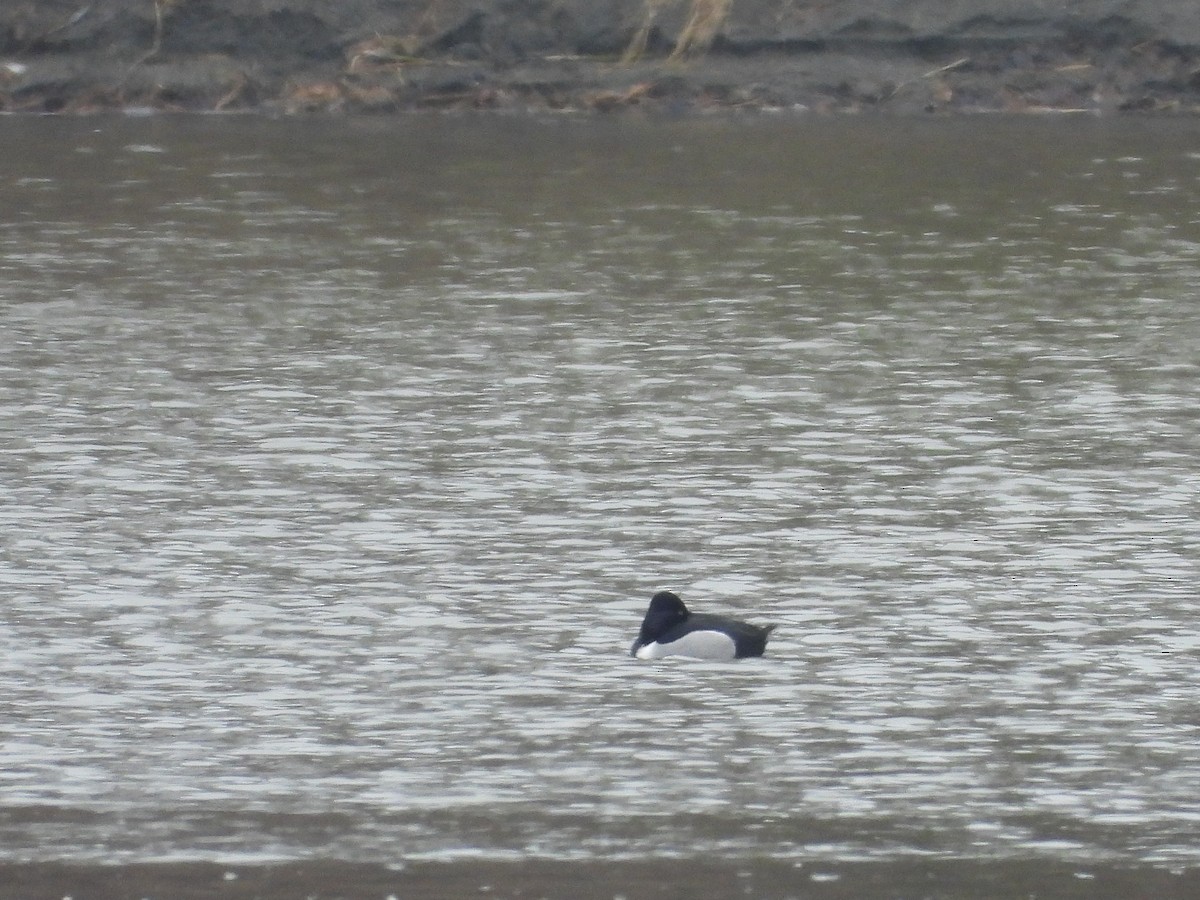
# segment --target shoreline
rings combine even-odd
[[[186,59],[140,64],[124,72],[109,67],[84,80],[73,74],[79,61],[57,58],[33,64],[12,60],[0,64],[0,114],[81,115],[111,112],[226,113],[281,115],[328,114],[393,114],[447,111],[601,114],[632,112],[655,114],[774,113],[829,115],[877,114],[907,116],[999,114],[1022,115],[1146,115],[1188,117],[1200,115],[1200,90],[1195,98],[1176,92],[1118,92],[1088,83],[1093,65],[1064,63],[1048,73],[1023,70],[984,73],[965,56],[946,62],[916,58],[884,60],[827,54],[796,55],[769,53],[747,57],[714,57],[682,65],[661,60],[623,64],[606,60],[534,59],[508,71],[468,70],[458,62],[432,61],[405,64],[403,70],[299,75],[273,87],[254,83],[241,68],[224,58]],[[1011,89],[1012,81],[1038,80],[1038,89],[1023,93]]]
[[[116,111],[390,114],[418,110],[508,110],[522,112],[622,112],[782,111],[821,114],[950,115],[981,112],[1200,115],[1200,16],[1182,14],[1170,0],[1137,0],[1115,5],[1099,0],[1088,13],[1060,11],[1029,0],[982,0],[967,10],[951,0],[851,0],[842,4],[795,3],[784,0],[518,0],[482,5],[474,0],[289,0],[249,8],[236,0],[49,0],[0,8],[0,113],[77,114]],[[721,13],[699,37],[692,13],[706,8]]]
[[[569,861],[535,859],[519,862],[470,859],[456,862],[417,862],[398,867],[333,860],[253,865],[196,862],[90,865],[65,862],[0,863],[0,900],[75,896],[92,900],[135,900],[151,896],[176,899],[281,900],[288,898],[404,898],[408,900],[465,896],[570,898],[574,900],[697,898],[757,897],[856,898],[860,900],[904,896],[1013,900],[1030,896],[1100,900],[1152,895],[1162,900],[1200,896],[1200,868],[1173,870],[1149,866],[1055,862],[1044,860],[902,860],[891,862],[812,863],[796,864],[773,859]]]

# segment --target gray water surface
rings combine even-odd
[[[1168,121],[556,121],[449,119],[255,121],[217,117],[4,121],[0,201],[0,849],[3,858],[120,861],[334,857],[382,862],[519,855],[566,859],[713,855],[832,861],[932,856],[1200,863],[1200,629],[1196,620],[1200,528],[1200,124]],[[632,661],[626,653],[651,593],[673,588],[696,608],[779,624],[765,658],[732,664]]]

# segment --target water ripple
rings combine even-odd
[[[867,173],[844,143],[802,145],[771,130],[727,152],[765,154],[771,162],[678,191],[655,177],[660,142],[643,134],[647,180],[610,168],[578,133],[557,147],[595,178],[532,151],[519,185],[486,157],[409,147],[424,174],[415,187],[372,165],[334,172],[319,190],[303,158],[280,170],[230,124],[219,150],[170,135],[113,135],[125,174],[100,180],[90,166],[45,178],[37,154],[19,158],[6,190],[40,197],[42,220],[0,230],[6,277],[0,467],[6,489],[0,623],[0,834],[10,856],[115,859],[329,855],[363,859],[517,853],[569,857],[703,853],[853,860],[911,854],[1036,856],[1194,864],[1200,773],[1193,677],[1200,645],[1192,619],[1197,558],[1196,245],[1179,235],[1195,207],[1194,153],[1132,132],[1130,158],[1091,147],[1038,163],[1056,177],[1044,192],[1006,169],[994,188],[892,170],[885,182],[905,200],[828,190],[790,177],[794,154],[825,154],[817,167]],[[765,660],[640,666],[626,652],[649,594],[669,585],[697,604],[780,625]],[[1097,170],[1136,168],[1150,202],[1098,184]],[[557,188],[530,194],[535,174]]]

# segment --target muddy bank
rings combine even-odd
[[[880,111],[918,113],[993,111],[1200,112],[1200,10],[1177,0],[1099,0],[1071,5],[1029,0],[657,0],[203,0],[19,0],[0,6],[0,109],[11,112],[81,112],[126,108],[199,111],[394,111],[436,108],[546,110],[764,108],[829,112]]]

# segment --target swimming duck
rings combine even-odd
[[[677,595],[669,591],[661,591],[653,596],[637,637],[631,648],[631,655],[640,659],[655,659],[673,655],[725,660],[763,655],[768,635],[775,628],[774,624],[761,627],[718,615],[691,613]]]

